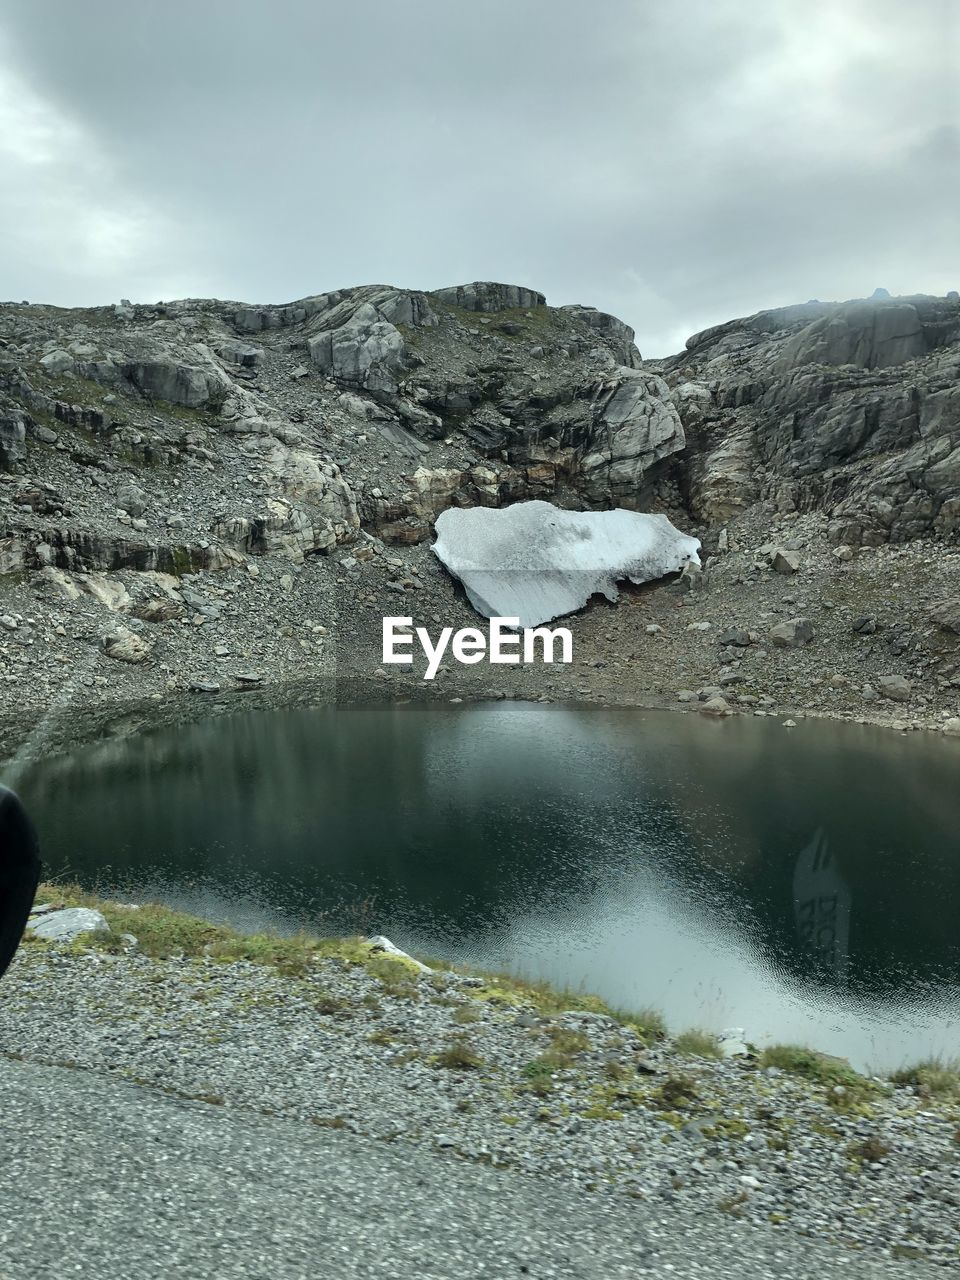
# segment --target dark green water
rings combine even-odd
[[[789,732],[776,722],[742,718],[715,724],[701,717],[618,709],[490,703],[473,706],[344,708],[243,716],[94,745],[34,768],[17,783],[39,826],[48,868],[103,890],[158,897],[187,910],[242,926],[384,932],[401,946],[502,967],[597,992],[619,1006],[660,1008],[673,1029],[742,1027],[754,1042],[799,1040],[877,1069],[931,1054],[960,1055],[960,743],[808,721]]]

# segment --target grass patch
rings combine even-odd
[[[72,883],[44,883],[37,892],[37,903],[58,907],[88,907],[102,912],[109,930],[81,935],[73,945],[75,950],[99,949],[119,954],[127,949],[119,935],[129,933],[137,939],[140,954],[160,960],[172,957],[248,962],[271,967],[284,976],[306,977],[325,959],[348,966],[362,966],[380,985],[382,995],[418,1000],[422,986],[437,977],[419,970],[415,961],[378,952],[362,937],[321,937],[301,933],[287,938],[268,933],[244,934],[228,926],[212,923],[152,901],[135,907],[103,899]],[[449,972],[482,979],[482,985],[464,988],[453,1020],[465,1026],[483,1016],[472,1007],[478,1001],[534,1012],[544,1018],[579,1012],[601,1015],[631,1030],[647,1045],[666,1036],[663,1018],[654,1011],[628,1011],[609,1006],[599,997],[491,971],[477,971],[443,962]],[[591,1047],[583,1033],[558,1028],[549,1032],[553,1050],[568,1058]],[[322,1013],[346,1012],[345,1007],[322,1007],[324,998],[321,992],[316,1008]],[[368,993],[360,1002],[367,1007],[380,1008],[376,998]],[[24,940],[28,946],[46,946],[28,932]]]
[[[465,1004],[459,1004],[455,1009],[452,1016],[454,1023],[463,1025],[475,1023],[480,1021],[481,1015],[473,1006]]]
[[[776,1045],[765,1049],[760,1056],[760,1066],[774,1067],[807,1080],[824,1088],[828,1104],[835,1110],[868,1117],[872,1114],[868,1103],[881,1091],[876,1084],[853,1070],[846,1061],[797,1045]]]
[[[502,1005],[529,1009],[544,1017],[553,1017],[565,1013],[585,1012],[607,1017],[626,1027],[632,1028],[647,1044],[665,1038],[666,1030],[662,1016],[654,1010],[629,1011],[610,1006],[598,996],[550,986],[547,982],[524,979],[500,972],[454,967],[454,971],[466,974],[475,974],[485,979],[484,985],[468,992],[470,997]]]
[[[861,1163],[876,1163],[883,1160],[890,1152],[890,1148],[883,1143],[878,1137],[872,1136],[857,1143],[851,1144],[847,1149],[849,1155],[855,1160]]]
[[[685,1056],[691,1056],[720,1059],[722,1055],[716,1038],[713,1034],[697,1029],[691,1029],[677,1036],[674,1043],[676,1050]]]
[[[930,1059],[899,1070],[890,1077],[893,1084],[913,1086],[922,1097],[946,1099],[960,1099],[960,1062],[952,1062],[946,1063],[939,1059]]]
[[[695,1081],[689,1075],[670,1075],[664,1083],[652,1096],[654,1103],[662,1110],[670,1112],[688,1107],[698,1100],[699,1092]]]
[[[461,1039],[454,1039],[434,1058],[434,1065],[440,1068],[455,1070],[475,1070],[483,1067],[483,1061],[471,1044]]]

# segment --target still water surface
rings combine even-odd
[[[597,992],[618,1007],[661,1009],[671,1029],[742,1027],[753,1042],[801,1041],[878,1070],[931,1054],[960,1055],[960,743],[808,721],[788,732],[778,723],[740,717],[727,722],[633,709],[487,702],[479,705],[367,707],[252,714],[95,744],[35,767],[19,786],[40,828],[47,870],[134,899],[148,896],[239,927],[384,932],[401,946]]]

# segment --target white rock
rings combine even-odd
[[[375,935],[367,940],[373,950],[408,962],[423,972],[431,972],[430,968],[395,946],[390,939],[382,935]]]
[[[721,1053],[725,1058],[748,1055],[750,1051],[745,1039],[745,1030],[741,1028],[727,1028],[720,1032],[717,1041]]]
[[[700,541],[677,530],[666,517],[620,510],[581,513],[561,510],[544,501],[530,501],[503,508],[449,508],[434,522],[438,538],[432,549],[451,574],[460,579],[473,606],[486,617],[519,617],[521,627],[532,627],[577,610],[596,592],[617,601],[616,580],[628,579],[638,584],[680,571],[689,563],[699,564]]]
[[[78,907],[49,912],[35,922],[31,921],[28,926],[35,936],[51,941],[70,942],[82,933],[110,929],[106,919],[100,912],[89,908]]]

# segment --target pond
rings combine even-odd
[[[753,1043],[802,1042],[878,1071],[931,1055],[960,1054],[960,742],[810,720],[788,730],[776,721],[739,717],[724,721],[637,709],[496,702],[476,704],[344,707],[243,715],[100,742],[33,766],[18,784],[40,831],[47,871],[129,899],[154,897],[196,914],[249,929],[383,932],[405,949],[511,971],[599,994],[619,1008],[661,1010],[670,1029],[742,1027]]]

